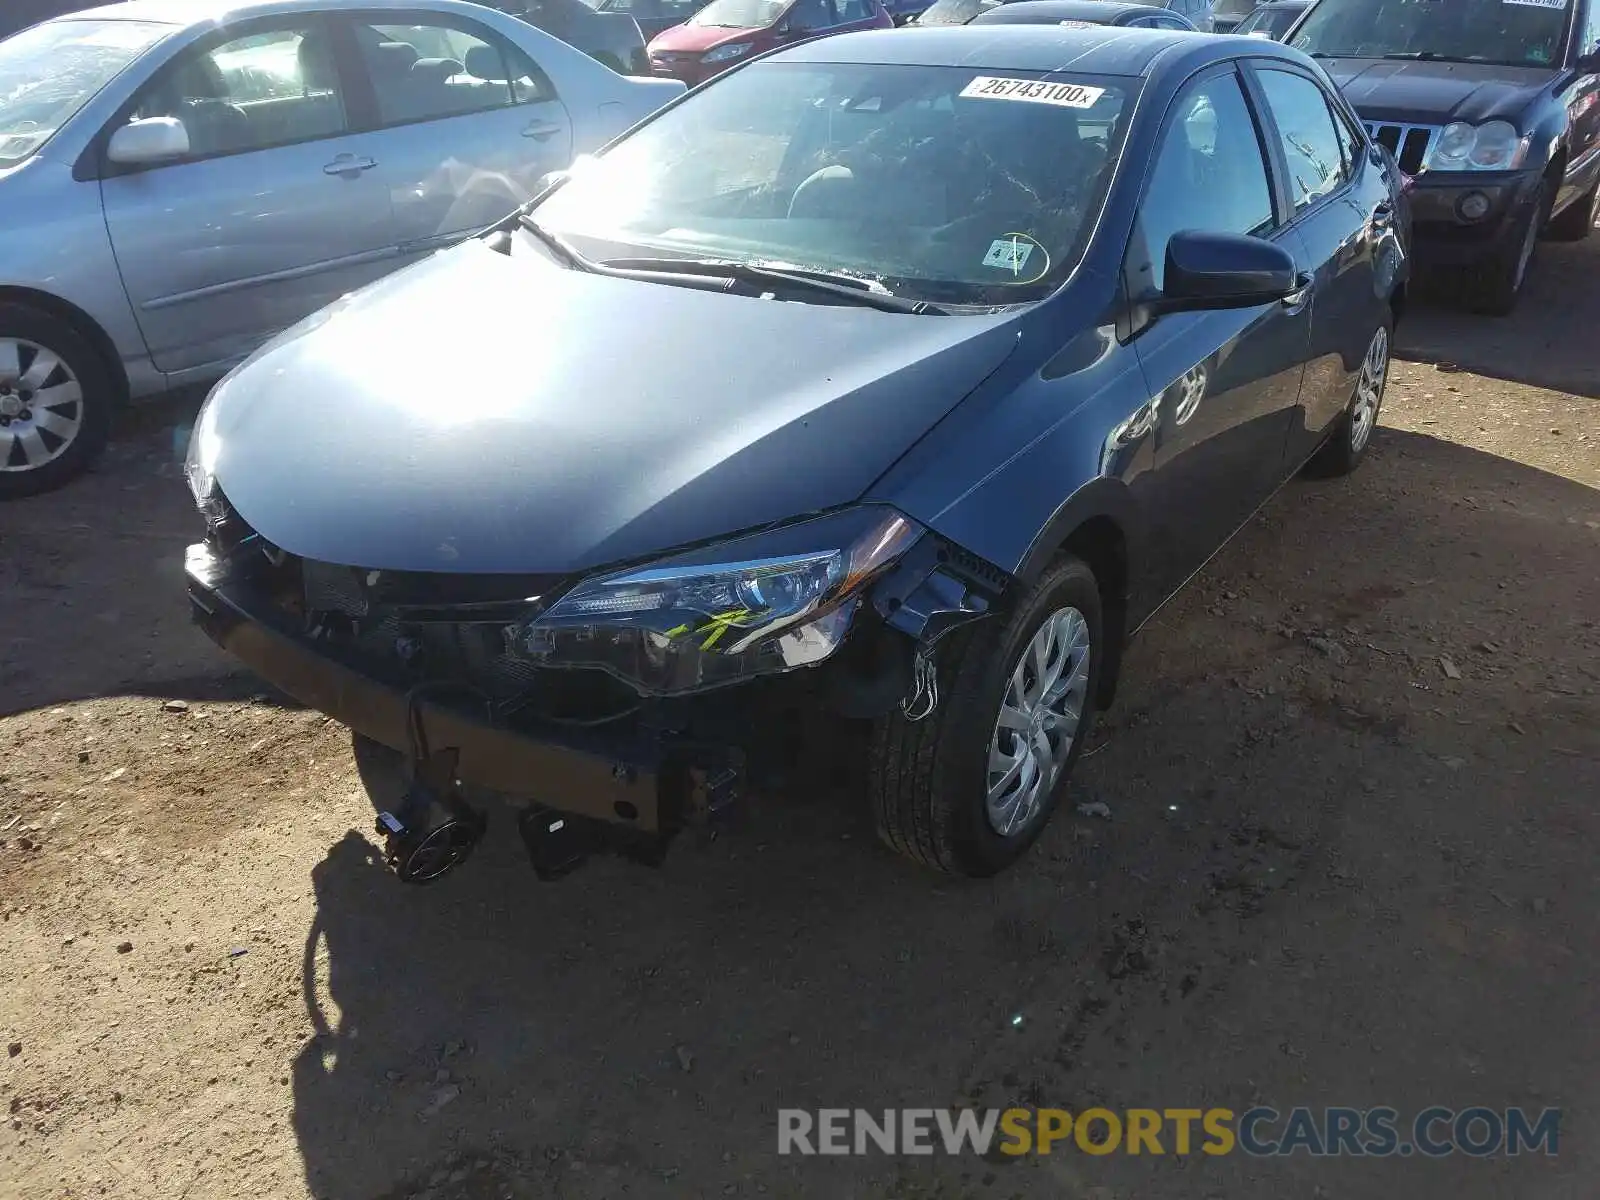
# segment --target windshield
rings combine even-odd
[[[169,25],[122,21],[59,21],[38,25],[0,42],[0,166],[13,165],[33,155],[54,133],[116,75],[154,43],[173,30]]]
[[[1320,0],[1294,34],[1292,46],[1305,52],[1328,57],[1399,57],[1537,67],[1560,63],[1568,31],[1570,0]]]
[[[712,0],[712,2],[691,17],[687,23],[692,25],[727,28],[763,28],[771,25],[778,20],[788,5],[788,0]]]
[[[981,13],[998,6],[1002,0],[938,0],[916,18],[916,25],[923,26],[954,25],[966,24]]]
[[[1244,35],[1256,34],[1279,41],[1305,9],[1295,7],[1261,8],[1245,20],[1233,31],[1237,34]]]
[[[898,296],[939,304],[993,306],[1043,298],[1075,268],[1097,216],[1122,144],[1133,80],[1036,72],[986,72],[952,65],[757,63],[700,91],[582,166],[533,213],[534,220],[593,259],[694,258],[789,266],[880,283]]]

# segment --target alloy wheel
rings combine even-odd
[[[1385,386],[1389,361],[1389,334],[1387,328],[1380,326],[1374,334],[1359,372],[1351,419],[1351,450],[1358,454],[1364,449],[1374,429]]]
[[[84,412],[80,382],[70,366],[47,347],[20,337],[0,337],[0,472],[23,472],[35,470],[60,457],[76,441],[82,428]]]
[[[1004,838],[1026,833],[1042,815],[1075,742],[1086,705],[1091,653],[1090,627],[1082,612],[1068,605],[1048,615],[1023,650],[1009,675],[992,735],[988,761],[986,814],[992,830]]]

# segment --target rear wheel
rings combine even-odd
[[[89,466],[102,450],[108,435],[116,393],[108,368],[94,347],[70,325],[29,306],[0,303],[0,500],[47,492],[64,484]]]
[[[890,848],[926,866],[956,875],[989,876],[1018,860],[1038,836],[1057,807],[1065,783],[1091,729],[1100,670],[1105,658],[1099,590],[1092,572],[1081,560],[1067,558],[1050,569],[1019,602],[1008,620],[981,624],[948,647],[939,664],[943,697],[926,720],[911,722],[898,711],[877,723],[869,759],[869,783],[879,835]]]
[[[1352,473],[1365,456],[1376,426],[1389,371],[1393,325],[1385,323],[1374,332],[1360,368],[1352,396],[1329,439],[1307,465],[1307,474],[1317,477],[1333,477]]]
[[[1567,242],[1583,240],[1589,236],[1594,228],[1600,196],[1600,181],[1588,192],[1550,220],[1545,233],[1550,240]]]

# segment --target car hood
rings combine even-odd
[[[601,276],[562,268],[528,243],[505,255],[476,240],[426,260],[344,300],[272,342],[216,387],[200,422],[216,482],[243,519],[268,541],[303,558],[376,569],[478,573],[565,573],[628,560],[849,503],[1006,359],[1017,343],[1007,315],[919,316],[848,306],[762,299]]]
[[[767,31],[767,27],[735,28],[682,24],[669,29],[657,36],[650,44],[649,49],[653,52],[663,51],[677,53],[707,51],[727,43],[753,40]]]
[[[1509,67],[1480,64],[1359,59],[1324,59],[1321,63],[1364,119],[1440,125],[1456,120],[1480,123],[1494,118],[1516,122],[1528,105],[1558,74],[1554,68]]]

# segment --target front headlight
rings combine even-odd
[[[210,525],[220,524],[225,515],[225,506],[216,482],[215,469],[220,443],[215,427],[214,389],[202,405],[189,439],[184,468],[185,477],[196,504]]]
[[[1521,166],[1529,149],[1530,139],[1519,135],[1515,127],[1508,122],[1496,120],[1477,126],[1462,122],[1452,122],[1443,128],[1427,160],[1429,169],[1453,171],[1488,170],[1511,170]]]
[[[682,693],[821,662],[844,640],[865,584],[903,554],[922,534],[922,528],[892,509],[870,505],[776,529],[579,584],[533,620],[507,630],[510,652],[545,666],[601,668],[651,695]]]
[[[751,48],[751,43],[730,43],[711,50],[704,54],[702,61],[708,63],[727,61],[745,55]]]

